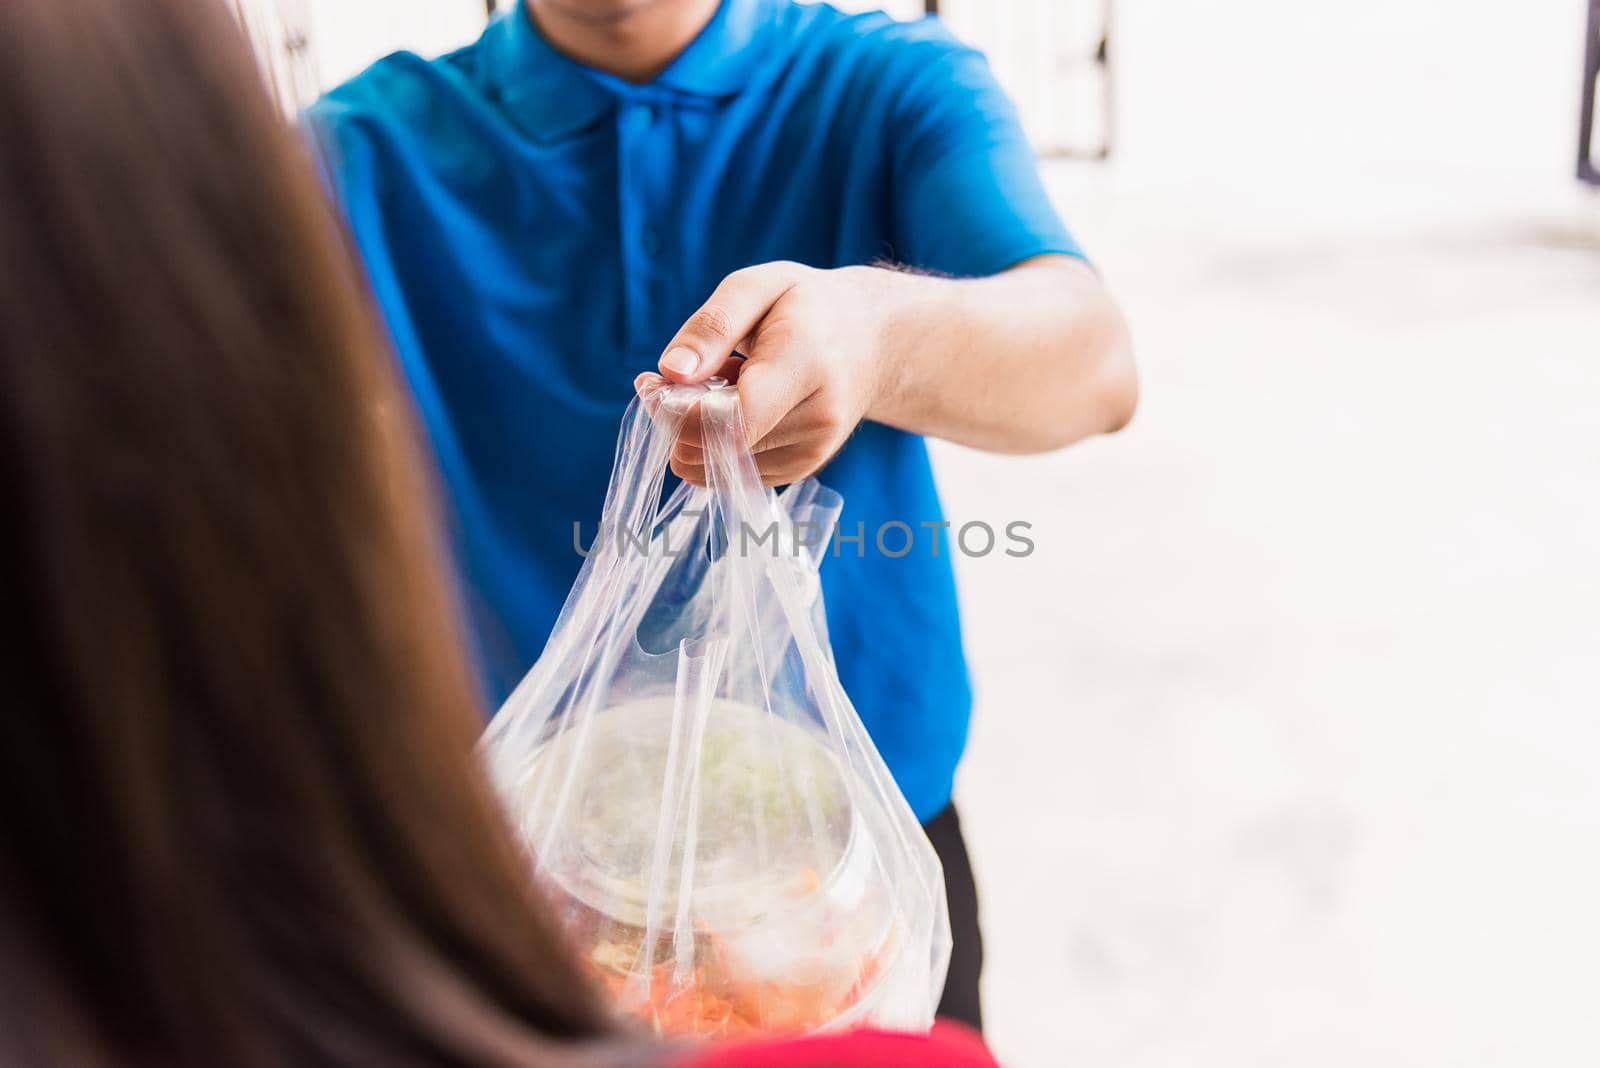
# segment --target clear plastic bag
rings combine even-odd
[[[762,487],[747,445],[736,391],[714,379],[705,386],[647,383],[625,416],[599,532],[542,656],[501,709],[484,741],[489,763],[574,947],[623,1008],[667,1035],[718,1035],[757,1031],[799,1032],[857,1025],[918,1029],[930,1025],[948,964],[950,937],[940,863],[842,689],[828,644],[817,572],[842,501],[810,479],[777,494]],[[707,463],[707,488],[680,486],[662,500],[668,456],[688,413],[699,405]]]

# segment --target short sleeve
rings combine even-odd
[[[1014,105],[998,84],[982,54],[958,43],[934,22],[920,24],[921,39],[904,43],[896,64],[906,73],[893,107],[889,110],[894,257],[907,265],[959,276],[992,275],[1030,257],[1052,253],[1083,257],[1083,253],[1055,211],[1041,182],[1036,157],[1024,134]]]

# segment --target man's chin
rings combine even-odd
[[[646,10],[674,2],[674,0],[525,0],[531,5],[535,3],[541,8],[567,19],[591,23],[612,23],[640,13]]]

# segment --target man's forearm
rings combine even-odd
[[[1060,255],[1034,259],[987,279],[948,279],[900,273],[880,280],[883,301],[882,378],[866,417],[900,428],[991,451],[1021,453],[1048,451],[1092,435],[1117,430],[1131,418],[1137,399],[1137,382],[1126,324],[1096,274],[1080,261]]]
[[[756,265],[730,274],[669,342],[659,362],[660,373],[680,382],[699,382],[714,374],[736,379],[746,428],[761,477],[770,485],[787,484],[814,473],[836,454],[863,418],[993,451],[1020,453],[1049,450],[1126,424],[1136,403],[1137,389],[1126,326],[1098,278],[1083,262],[1064,256],[1039,257],[990,278],[957,280],[872,267],[818,269],[783,261]],[[692,417],[680,432],[673,454],[673,471],[699,485],[706,474],[698,427]]]

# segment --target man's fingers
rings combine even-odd
[[[820,389],[811,394],[783,416],[775,426],[753,442],[751,448],[756,455],[793,445],[828,439],[840,434],[841,418],[826,401],[826,392]]]
[[[792,287],[806,268],[788,262],[773,262],[743,269],[726,276],[702,307],[694,313],[667,345],[659,362],[660,373],[678,382],[699,382],[719,372],[738,347],[754,330],[776,301]]]
[[[675,444],[670,457],[672,461],[697,466],[703,466],[705,462],[705,453],[703,447],[685,441],[680,437],[679,441]]]
[[[814,474],[831,460],[833,454],[818,451],[810,442],[782,447],[756,455],[757,469],[763,485],[770,487],[791,484]],[[698,459],[680,458],[675,452],[671,461],[671,469],[680,478],[696,486],[706,486],[707,470],[702,453]]]
[[[747,439],[760,452],[781,453],[786,477],[790,466],[812,470],[819,465],[814,446],[801,445],[807,438],[828,437],[835,419],[822,403],[808,403],[817,392],[819,361],[793,330],[766,317],[808,269],[796,264],[778,262],[747,268],[727,276],[708,300],[674,336],[659,364],[665,378],[682,383],[700,383],[715,373],[737,384]],[[706,459],[698,404],[685,418],[671,456],[673,470],[688,482],[704,484]],[[760,351],[745,347],[750,359],[741,361],[732,354],[747,343]],[[763,442],[781,423],[787,428],[771,440]],[[798,417],[792,427],[786,418],[793,412]],[[771,484],[766,464],[762,465],[764,478]]]
[[[759,454],[756,458],[758,471],[763,485],[770,487],[792,484],[814,474],[827,464],[835,454],[817,450],[810,442],[785,446]]]
[[[812,372],[812,361],[796,352],[783,359],[751,359],[742,370],[738,387],[748,443],[754,444],[766,437],[784,417],[809,397],[816,387]]]
[[[670,467],[674,474],[684,481],[693,485],[702,487],[706,486],[706,468],[702,465],[682,463],[675,459],[671,461]]]

